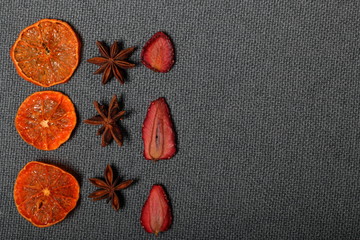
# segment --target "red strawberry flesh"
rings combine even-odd
[[[173,44],[171,40],[168,35],[163,32],[158,32],[150,38],[142,49],[141,58],[142,63],[147,67],[153,70],[153,71],[165,73],[169,71],[172,67],[174,63],[174,49]]]
[[[142,132],[142,136],[144,143],[144,157],[149,160],[153,160],[168,159],[172,157],[176,152],[175,133],[172,122],[170,114],[169,108],[164,98],[159,98],[151,103],[146,116],[145,120],[143,124]]]
[[[142,225],[147,232],[152,233],[156,235],[161,232],[167,231],[172,222],[172,218],[171,209],[165,192],[161,185],[153,185],[149,195],[143,207],[140,220]]]

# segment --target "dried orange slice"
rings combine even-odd
[[[43,19],[28,27],[22,30],[18,38],[10,50],[10,55],[15,65],[17,71],[20,76],[26,80],[40,86],[47,87],[66,82],[70,79],[78,65],[80,57],[80,50],[81,44],[79,38],[70,25],[63,21],[52,19]]]
[[[76,179],[69,173],[55,166],[40,162],[32,161],[25,165],[25,166],[19,173],[14,186],[14,198],[16,206],[20,214],[34,225],[38,227],[47,227],[55,224],[63,220],[70,211],[74,209],[79,198],[80,187]]]
[[[15,126],[22,139],[29,144],[41,150],[52,150],[57,149],[60,145],[68,140],[76,124],[76,115],[74,106],[70,99],[65,95],[59,92],[53,91],[44,91],[40,92],[37,92],[26,98],[19,108],[15,120]]]

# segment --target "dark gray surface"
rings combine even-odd
[[[25,1],[2,1],[0,13],[0,79],[1,83],[0,128],[1,139],[0,150],[0,239],[153,239],[139,224],[140,211],[152,184],[161,183],[167,188],[173,208],[174,220],[172,228],[160,236],[161,239],[357,239],[360,235],[359,183],[360,93],[359,53],[360,49],[359,1],[269,1],[235,1],[220,1],[96,1],[84,4],[79,1]],[[83,48],[82,61],[69,83],[49,88],[66,93],[75,103],[78,112],[79,124],[71,139],[57,150],[49,152],[40,151],[26,144],[16,132],[13,122],[18,107],[28,95],[45,89],[25,81],[18,76],[8,54],[9,49],[22,29],[42,18],[53,18],[65,20],[73,26],[82,38]],[[72,170],[81,182],[81,199],[75,210],[63,222],[42,230],[34,227],[19,215],[13,202],[13,185],[19,170],[30,160],[45,160]],[[114,80],[104,86],[100,86],[100,76],[91,75],[97,68],[84,60],[99,55],[94,41],[102,40],[108,43],[118,39],[126,48],[135,45],[138,49],[131,59],[138,62],[142,46],[150,36],[160,30],[165,30],[172,38],[176,48],[176,64],[170,73],[164,74],[154,73],[140,64],[134,69],[128,71],[128,82],[122,86]],[[173,159],[154,164],[143,159],[142,154],[141,126],[150,101],[163,96],[168,100],[177,132],[179,151]],[[122,148],[113,144],[105,148],[100,148],[100,139],[95,136],[96,127],[82,124],[81,121],[94,115],[92,100],[108,102],[113,94],[121,95],[130,114],[122,123],[129,133]],[[122,192],[125,203],[117,214],[103,202],[92,202],[85,197],[94,190],[86,178],[100,176],[107,163],[111,163],[125,179],[137,178],[137,184]]]

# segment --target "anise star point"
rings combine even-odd
[[[90,63],[95,64],[100,66],[99,69],[94,72],[94,74],[99,74],[103,73],[102,84],[106,84],[113,76],[122,84],[124,84],[125,78],[125,74],[124,70],[135,67],[135,64],[128,62],[127,60],[135,50],[135,47],[128,48],[120,51],[117,41],[116,41],[111,45],[110,49],[103,43],[97,40],[96,45],[98,46],[101,56],[92,58],[87,60]]]
[[[94,107],[99,114],[89,119],[85,120],[84,119],[84,123],[92,125],[101,125],[103,126],[97,130],[97,135],[102,135],[101,146],[105,147],[110,144],[113,139],[119,146],[123,146],[123,137],[120,126],[118,125],[118,121],[123,119],[125,112],[120,110],[120,108],[117,97],[118,96],[114,95],[108,107],[104,105],[100,105],[97,101],[94,101]]]
[[[118,183],[119,181],[119,177],[117,177],[115,181],[113,171],[110,165],[107,165],[104,174],[105,181],[102,180],[97,178],[90,178],[89,181],[94,185],[99,188],[99,189],[95,191],[88,196],[90,199],[91,197],[93,201],[103,200],[101,199],[107,199],[107,202],[111,201],[111,204],[114,210],[118,211],[120,208],[120,202],[119,198],[116,193],[118,191],[126,188],[132,184],[134,180],[127,180],[123,182]]]

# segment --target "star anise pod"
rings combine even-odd
[[[94,185],[100,189],[95,191],[88,196],[90,199],[91,197],[93,201],[103,200],[101,199],[107,199],[107,203],[111,200],[112,207],[117,211],[120,209],[120,202],[119,198],[116,193],[116,191],[127,188],[129,186],[133,183],[133,180],[127,180],[123,182],[119,183],[119,178],[118,176],[114,182],[114,180],[113,171],[110,165],[107,165],[107,166],[104,173],[105,181],[102,180],[97,178],[90,178],[89,181]]]
[[[123,136],[120,128],[117,121],[121,120],[126,111],[120,111],[120,109],[116,95],[114,95],[108,107],[104,105],[100,105],[97,101],[94,101],[94,106],[99,114],[91,118],[83,121],[86,123],[92,125],[104,125],[97,131],[97,135],[102,135],[102,139],[101,144],[104,147],[111,143],[112,140],[114,139],[119,146],[122,146],[123,142]]]
[[[121,51],[120,50],[116,41],[111,45],[110,49],[102,42],[97,41],[96,44],[98,46],[101,56],[102,57],[95,57],[87,60],[88,62],[101,66],[98,70],[93,73],[98,74],[103,73],[102,84],[106,84],[113,76],[122,84],[124,83],[125,77],[124,69],[127,69],[135,67],[135,64],[128,62],[127,60],[135,50],[135,47],[128,48]]]

